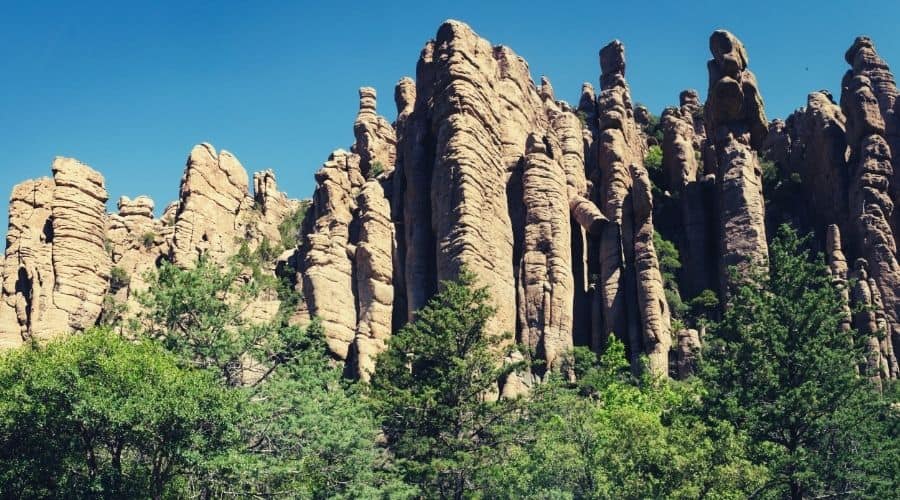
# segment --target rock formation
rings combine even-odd
[[[720,248],[719,270],[720,292],[725,296],[731,283],[730,268],[735,267],[740,276],[746,276],[755,268],[766,265],[768,252],[765,228],[765,213],[762,189],[762,173],[756,153],[767,134],[767,121],[755,77],[747,67],[749,61],[742,43],[729,32],[719,30],[710,36],[710,48],[713,58],[708,62],[709,88],[705,111],[705,124],[708,139],[716,151],[714,168],[717,180],[718,212],[718,236]]]
[[[600,50],[600,88],[584,84],[576,107],[558,99],[547,76],[536,85],[524,60],[507,47],[492,45],[463,23],[448,20],[421,51],[414,79],[403,77],[393,91],[398,116],[393,124],[378,114],[375,89],[362,87],[350,151],[336,150],[316,174],[316,189],[308,207],[280,192],[271,169],[249,175],[234,155],[203,143],[190,151],[178,199],[154,219],[154,202],[147,197],[119,198],[117,214],[106,214],[103,177],[75,160],[59,158],[53,164],[53,178],[20,183],[12,193],[6,253],[0,261],[0,347],[87,328],[117,311],[105,306],[112,298],[136,311],[135,293],[147,287],[142,275],[167,261],[189,268],[202,255],[223,266],[236,254],[267,254],[262,271],[290,278],[304,297],[291,318],[298,322],[321,320],[329,350],[350,376],[368,379],[392,333],[412,319],[444,281],[468,268],[489,291],[496,313],[487,328],[494,334],[512,333],[522,352],[513,351],[507,361],[535,361],[499,385],[497,395],[515,396],[553,372],[573,376],[567,357],[573,346],[588,345],[600,353],[610,334],[622,339],[635,373],[646,367],[655,376],[690,377],[699,355],[704,323],[687,311],[699,306],[709,318],[721,313],[713,297],[727,299],[734,265],[741,280],[767,263],[766,226],[786,220],[815,233],[845,307],[842,328],[864,331],[868,356],[859,373],[878,381],[899,376],[896,353],[900,347],[900,266],[897,259],[898,142],[897,93],[893,77],[869,38],[858,38],[845,56],[852,67],[843,79],[840,107],[827,91],[810,92],[805,106],[783,120],[767,121],[759,89],[742,43],[729,32],[717,31],[710,36],[709,93],[703,106],[696,91],[685,90],[657,123],[648,109],[632,104],[623,43],[615,40]],[[256,301],[246,315],[251,322],[267,321],[283,306],[274,295]],[[654,243],[657,232],[680,252],[681,268],[672,265],[668,243],[664,276]],[[645,168],[644,159],[662,129],[662,170]],[[760,153],[778,170],[767,169],[765,194]],[[294,228],[305,208],[301,230]]]
[[[890,195],[890,180],[892,175],[891,152],[884,135],[885,125],[869,79],[864,76],[848,71],[842,83],[841,107],[847,118],[847,142],[850,147],[849,168],[849,222],[855,241],[860,242],[855,254],[867,261],[869,274],[874,282],[882,300],[887,328],[896,353],[900,347],[900,266],[897,261],[895,240],[890,223],[894,207]]]
[[[0,345],[14,346],[29,338],[44,340],[56,334],[82,330],[93,325],[100,313],[109,277],[110,265],[104,242],[107,194],[102,176],[91,168],[71,158],[57,157],[52,164],[53,177],[24,182],[13,189],[10,207],[10,221],[4,262],[2,300],[0,304]]]
[[[594,198],[610,224],[604,225],[599,242],[598,274],[602,311],[596,311],[603,319],[602,329],[594,333],[593,344],[599,350],[608,335],[615,334],[624,340],[629,349],[632,362],[636,369],[640,354],[648,355],[650,371],[659,376],[666,376],[668,363],[668,350],[671,343],[670,318],[653,245],[652,198],[649,179],[643,164],[644,142],[635,123],[630,93],[625,78],[625,62],[624,47],[620,41],[613,41],[600,51],[601,91],[597,99],[598,134],[595,140],[598,162],[590,174],[595,189]]]

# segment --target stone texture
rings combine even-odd
[[[673,375],[680,380],[686,379],[695,373],[702,349],[701,336],[699,332],[695,329],[681,329],[676,334],[676,345],[673,349],[674,359],[672,370]]]
[[[889,222],[894,208],[890,195],[890,179],[892,175],[891,152],[884,135],[884,122],[869,79],[864,76],[854,76],[851,71],[845,76],[842,87],[841,107],[847,118],[847,141],[851,151],[849,161],[849,223],[860,245],[856,254],[868,263],[868,271],[880,295],[885,315],[886,326],[893,344],[893,351],[897,352],[900,347],[900,266],[897,261],[895,239]]]
[[[708,65],[710,83],[705,111],[705,124],[708,137],[715,149],[715,170],[717,174],[718,224],[720,251],[719,273],[720,293],[725,296],[731,284],[729,268],[736,267],[739,276],[747,276],[753,268],[766,265],[768,252],[765,228],[765,211],[762,189],[762,172],[755,150],[759,149],[767,134],[767,122],[755,77],[747,68],[748,62],[746,51],[740,41],[729,32],[719,30],[710,36],[710,50],[713,56]]]
[[[354,133],[356,141],[352,151],[360,155],[360,168],[364,176],[368,177],[374,174],[372,166],[379,165],[383,173],[392,171],[396,162],[396,135],[393,126],[383,117],[376,114],[376,90],[370,87],[361,87],[359,91],[360,102],[358,115],[354,124]]]
[[[525,211],[523,249],[519,272],[519,339],[534,352],[538,358],[546,361],[546,370],[559,371],[573,345],[572,327],[573,316],[574,282],[572,272],[571,230],[565,171],[550,155],[543,137],[533,133],[528,139],[522,183]]]
[[[363,186],[357,198],[359,210],[359,241],[356,246],[355,261],[358,318],[355,337],[356,367],[358,376],[366,381],[375,368],[374,358],[386,348],[386,342],[392,331],[394,293],[393,280],[393,258],[396,245],[389,201],[380,182],[371,178]]]
[[[0,344],[13,347],[28,338],[45,340],[55,335],[82,330],[94,325],[100,314],[109,276],[110,263],[105,247],[105,204],[107,196],[103,177],[91,168],[71,158],[56,157],[52,165],[53,178],[25,182],[15,187],[11,196],[9,229],[7,235],[7,248],[4,260],[2,302],[0,306]]]
[[[648,355],[650,371],[656,376],[665,377],[668,370],[668,350],[671,343],[670,319],[653,246],[652,199],[649,180],[643,164],[644,142],[635,123],[631,97],[625,78],[625,57],[623,43],[614,40],[600,51],[601,91],[597,99],[598,133],[595,139],[598,162],[590,177],[594,187],[593,196],[605,217],[612,223],[604,225],[600,235],[597,262],[602,310],[594,312],[602,319],[602,328],[593,333],[594,348],[600,350],[607,336],[614,333],[626,342],[635,372],[639,370],[639,355]]]
[[[243,241],[243,235],[238,223],[239,213],[252,209],[253,201],[249,194],[249,176],[235,156],[224,150],[218,154],[212,145],[205,143],[194,147],[189,156],[181,185],[179,209],[176,215],[173,256],[173,262],[180,266],[191,266],[200,255],[206,255],[216,262],[223,263],[227,257],[236,253],[239,241]]]
[[[340,360],[347,360],[350,346],[356,337],[357,319],[353,266],[356,250],[351,230],[355,231],[354,212],[358,206],[356,200],[364,181],[359,165],[359,155],[341,150],[336,150],[316,174],[317,187],[313,196],[313,203],[307,212],[304,230],[305,238],[300,250],[300,278],[301,288],[309,314],[321,320],[327,343],[332,353]]]

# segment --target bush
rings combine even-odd
[[[203,468],[205,461],[236,445],[240,437],[235,427],[245,402],[241,393],[224,390],[211,374],[179,367],[174,357],[155,344],[126,340],[105,330],[90,330],[81,335],[60,338],[41,348],[31,344],[0,356],[0,494],[5,497],[115,498],[183,497],[182,485]]]
[[[110,271],[110,276],[109,283],[110,291],[114,293],[119,290],[128,287],[130,284],[131,278],[125,270],[117,266],[113,266]]]
[[[141,242],[145,248],[152,248],[155,244],[158,236],[155,232],[149,231],[143,234],[141,238]]]
[[[383,172],[384,174],[385,169],[384,165],[380,161],[376,161],[371,164],[369,172],[368,178],[371,179],[379,177]]]
[[[278,228],[281,239],[281,246],[285,249],[290,249],[298,247],[299,237],[299,233],[309,205],[308,201],[302,201],[300,207],[283,221],[280,223]]]

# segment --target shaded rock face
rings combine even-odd
[[[715,31],[710,38],[710,48],[713,58],[708,62],[709,88],[705,111],[705,123],[708,139],[715,151],[715,168],[717,183],[718,240],[720,245],[719,274],[720,291],[725,296],[731,283],[729,269],[734,266],[740,275],[746,275],[752,268],[766,265],[768,253],[765,228],[765,210],[762,191],[762,172],[755,150],[760,148],[767,134],[767,122],[755,77],[749,70],[747,53],[740,41],[727,31]]]
[[[877,53],[874,43],[867,37],[858,37],[845,54],[845,60],[853,68],[847,73],[856,76],[864,76],[868,79],[884,124],[884,137],[891,151],[900,151],[900,110],[898,110],[898,94],[895,79],[888,65]],[[891,162],[893,169],[893,173],[890,177],[891,183],[891,197],[895,204],[900,197],[900,179],[897,174],[900,169],[900,154],[894,153]],[[891,222],[895,238],[900,227],[900,213],[894,213]]]
[[[109,290],[118,302],[126,304],[129,311],[134,312],[140,309],[134,293],[144,291],[148,288],[143,276],[149,271],[153,271],[169,254],[174,233],[174,220],[167,224],[154,218],[154,201],[144,195],[133,199],[122,196],[118,202],[118,213],[108,215],[106,230],[109,254],[114,271],[111,277]]]
[[[107,194],[102,176],[89,167],[73,159],[58,157],[52,163],[53,178],[25,182],[15,187],[11,196],[9,229],[7,235],[7,247],[4,262],[2,300],[0,304],[0,345],[14,346],[29,338],[44,340],[54,335],[71,331],[80,331],[93,325],[99,315],[106,290],[110,266],[104,243]]]
[[[858,247],[854,253],[867,262],[869,274],[880,296],[885,315],[886,326],[896,352],[900,346],[900,266],[897,262],[895,240],[890,223],[894,208],[890,193],[890,180],[892,176],[891,151],[884,136],[885,126],[870,80],[866,76],[855,75],[850,70],[845,76],[842,86],[841,107],[847,118],[847,142],[850,148],[849,167],[849,227]]]

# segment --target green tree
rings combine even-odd
[[[502,451],[504,461],[485,472],[488,497],[521,498],[744,498],[765,479],[765,471],[747,460],[745,442],[728,423],[720,422],[708,425],[691,416],[684,408],[695,404],[698,392],[697,386],[646,383],[642,387],[631,375],[623,344],[611,337],[607,350],[598,363],[594,354],[580,349],[574,355],[579,382],[574,388],[556,379],[535,389],[523,417],[514,423],[511,432],[519,438]]]
[[[391,462],[377,443],[380,430],[370,405],[351,384],[341,379],[341,369],[331,361],[318,320],[303,328],[288,323],[287,318],[293,299],[283,296],[286,307],[269,322],[256,323],[246,320],[246,312],[261,293],[270,291],[277,282],[262,269],[260,253],[243,250],[225,270],[203,258],[190,270],[164,264],[150,280],[150,289],[139,298],[145,309],[136,327],[137,335],[156,340],[179,357],[184,365],[208,368],[220,374],[219,382],[247,396],[248,403],[239,426],[242,444],[206,463],[204,471],[192,485],[192,491],[214,496],[285,496],[319,498],[355,495],[400,495],[409,489],[391,473]]]
[[[286,326],[287,311],[283,311],[268,322],[252,322],[248,320],[250,309],[259,305],[253,302],[265,292],[272,292],[279,282],[270,276],[264,276],[258,268],[236,260],[223,267],[202,256],[193,268],[186,269],[164,262],[157,271],[147,275],[148,290],[137,295],[138,301],[142,307],[129,329],[139,337],[156,340],[192,367],[216,369],[230,385],[241,385],[247,363],[252,360],[267,368],[285,361],[291,350],[292,336],[297,335],[296,328]]]
[[[368,400],[359,393],[356,387],[341,378],[341,369],[330,362],[319,322],[314,322],[309,328],[297,331],[294,339],[295,353],[288,362],[280,365],[265,382],[248,388],[250,402],[242,424],[244,446],[221,458],[209,472],[203,488],[214,497],[237,493],[241,496],[274,496],[304,498],[403,498],[416,491],[400,481],[385,450],[377,445],[379,423]]]
[[[842,304],[820,255],[814,259],[794,231],[783,225],[770,248],[769,273],[758,273],[733,292],[721,322],[714,329],[703,358],[701,374],[709,389],[704,401],[707,415],[728,420],[752,439],[752,458],[770,469],[773,477],[757,494],[766,498],[889,497],[897,495],[900,477],[897,428],[898,413],[853,369],[862,360],[864,343],[857,333],[842,331]]]
[[[203,467],[203,462],[234,446],[239,438],[236,425],[245,403],[242,393],[225,390],[210,373],[181,368],[174,357],[153,343],[127,341],[105,330],[92,330],[81,335],[61,338],[41,347],[33,343],[0,356],[0,495],[15,498],[44,497],[73,498],[98,497],[146,497],[179,496],[195,472]]]
[[[503,355],[499,347],[501,336],[485,330],[485,325],[495,311],[488,305],[488,290],[475,286],[475,275],[464,271],[457,282],[443,281],[440,291],[416,314],[416,320],[402,328],[391,338],[388,349],[378,357],[371,385],[383,419],[383,428],[388,443],[408,481],[418,486],[430,496],[461,498],[478,489],[477,478],[480,470],[504,458],[499,451],[509,437],[507,423],[517,415],[522,399],[496,399],[497,384],[515,369],[516,365],[502,363]]]

